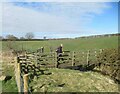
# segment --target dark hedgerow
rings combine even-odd
[[[119,64],[120,59],[119,55],[120,53],[120,49],[119,51],[120,47],[119,49],[105,49],[101,52],[103,53],[98,54],[98,55],[97,59],[99,63],[106,63],[115,64]]]
[[[103,53],[98,54],[97,58],[101,71],[105,74],[107,74],[113,78],[119,81],[120,81],[120,76],[119,78],[120,71],[120,67],[119,69],[120,65],[120,47],[117,49],[105,49],[101,52]]]

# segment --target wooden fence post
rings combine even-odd
[[[58,64],[57,59],[57,53],[55,51],[54,55],[55,53],[55,67],[56,69]]]
[[[19,56],[16,56],[15,58],[15,62],[16,64],[19,63],[20,59],[19,60]]]
[[[75,64],[75,52],[73,50],[72,57],[72,66],[76,65]]]
[[[104,50],[100,49],[100,53],[102,53],[102,51]]]
[[[28,79],[29,81],[28,76],[30,75],[26,74],[23,76],[24,86],[24,94],[28,94],[28,87],[29,89],[28,84]]]
[[[21,81],[21,67],[19,62],[17,65],[18,69],[17,74],[18,80],[17,78],[18,82],[18,91],[21,92],[22,92]]]
[[[95,49],[95,58],[97,55],[97,53]]]
[[[17,63],[18,65],[17,58],[17,57],[14,58],[15,64],[15,76],[17,85],[18,87],[17,79],[18,79],[17,75],[18,73],[18,69],[17,71],[18,68]]]
[[[90,51],[88,49],[87,56],[87,64],[89,67],[89,59]]]
[[[15,58],[15,75],[18,89],[18,92],[21,92],[22,88],[21,90],[21,67],[19,61],[20,61],[18,56],[16,57]]]
[[[25,52],[25,57],[27,60],[27,52]]]

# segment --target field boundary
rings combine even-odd
[[[30,80],[31,82],[31,77],[34,77],[34,75],[38,75],[38,73],[43,73],[44,75],[44,71],[40,69],[43,68],[62,68],[62,65],[61,67],[57,67],[63,64],[64,67],[64,64],[71,66],[77,66],[81,65],[83,66],[87,66],[88,69],[90,67],[95,68],[95,67],[99,68],[100,71],[104,71],[104,68],[111,66],[115,67],[113,68],[115,69],[119,67],[120,65],[115,64],[103,63],[99,64],[101,63],[96,63],[97,61],[97,54],[102,53],[103,50],[101,48],[100,50],[90,51],[89,50],[85,52],[78,52],[72,51],[74,52],[66,51],[63,52],[61,57],[59,57],[59,59],[62,59],[58,61],[58,56],[55,52],[49,53],[26,53],[23,55],[19,55],[15,57],[15,73],[16,81],[18,89],[18,92],[27,92],[31,93],[29,85]],[[113,71],[114,74],[115,71],[117,70]],[[112,75],[112,74],[110,75],[111,77]]]

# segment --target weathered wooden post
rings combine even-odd
[[[28,88],[29,90],[28,81],[29,79],[28,78],[29,74],[25,74],[23,77],[24,85],[24,94],[28,94]]]
[[[103,49],[100,49],[100,53],[102,53]]]
[[[54,58],[55,57],[54,61],[55,59],[55,68],[57,68],[58,62],[57,57],[57,53],[55,51],[54,55],[55,54]]]
[[[97,63],[97,51],[95,49],[95,63],[96,61],[95,65],[96,67]]]
[[[86,59],[84,55],[84,53],[85,52],[81,51],[81,63],[82,65],[85,60],[86,62]]]
[[[25,50],[25,57],[27,60],[27,52]]]
[[[90,51],[88,49],[87,56],[87,64],[89,67],[89,61]]]
[[[75,64],[75,52],[73,50],[72,55],[72,66],[76,65]]]
[[[17,63],[17,55],[14,59],[15,65],[15,76],[17,85],[18,87],[17,79],[18,79],[17,75],[18,73],[17,68],[18,70]]]
[[[21,92],[22,88],[21,87],[21,67],[19,62],[20,60],[18,55],[16,58],[15,56],[15,73],[16,79],[18,90],[18,92]]]
[[[18,77],[17,81],[18,79],[18,91],[21,92],[22,92],[21,81],[21,68],[20,63],[17,64],[18,70],[17,77]]]

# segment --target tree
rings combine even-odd
[[[46,36],[44,36],[43,39],[46,40]]]
[[[24,37],[20,37],[21,40],[26,39]]]
[[[5,38],[2,36],[0,36],[0,40],[3,40]]]
[[[31,32],[27,32],[29,33],[26,33],[25,37],[28,39],[33,39],[34,38],[34,34]]]
[[[11,40],[17,40],[18,38],[16,36],[12,35],[8,35],[7,34],[6,39]]]

